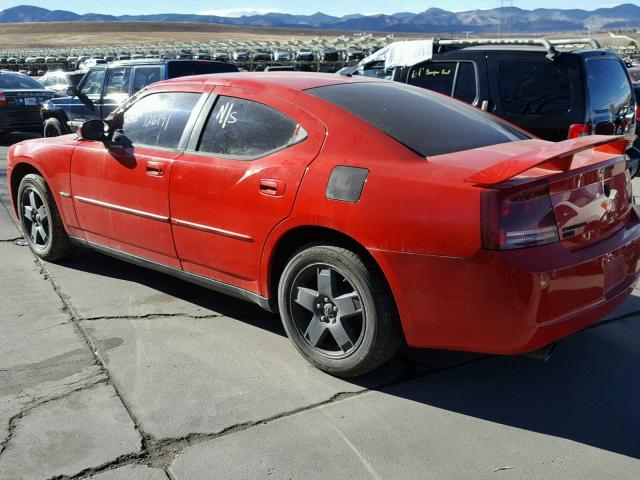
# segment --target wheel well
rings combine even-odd
[[[269,267],[269,291],[272,303],[275,307],[277,304],[277,291],[280,278],[288,261],[296,251],[303,246],[310,243],[326,243],[340,246],[351,250],[359,254],[366,263],[377,271],[381,275],[388,287],[388,283],[380,267],[377,262],[365,247],[351,237],[343,233],[326,227],[308,226],[294,228],[282,236],[275,247]]]
[[[13,168],[11,177],[10,181],[11,183],[11,194],[16,215],[17,213],[17,195],[19,186],[22,180],[26,175],[31,174],[35,174],[42,175],[36,168],[29,164],[25,163],[19,163]]]
[[[70,132],[70,130],[65,120],[64,115],[63,113],[55,112],[48,112],[47,114],[46,110],[43,114],[43,119],[45,124],[47,120],[53,119],[57,120],[61,125],[63,132]]]

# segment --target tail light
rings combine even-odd
[[[5,92],[0,92],[0,106],[4,106],[8,105],[8,102],[6,97],[4,93]]]
[[[482,239],[484,248],[504,250],[520,248],[551,243],[559,241],[558,231],[554,212],[547,185],[515,191],[489,190],[482,193]]]
[[[588,124],[571,124],[569,128],[568,135],[567,139],[571,139],[589,135],[590,129]]]
[[[636,111],[635,109],[636,115],[636,122],[640,122],[640,104],[636,106]]]

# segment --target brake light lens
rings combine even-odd
[[[640,122],[640,104],[636,106],[636,122]]]
[[[571,139],[589,135],[590,131],[588,124],[571,124],[569,128],[568,137],[566,138]]]
[[[491,190],[482,193],[482,239],[484,248],[503,250],[521,248],[552,243],[559,241],[558,231],[554,212],[547,185],[511,192]]]
[[[0,106],[4,106],[8,105],[8,102],[6,97],[4,93],[5,92],[0,92]]]

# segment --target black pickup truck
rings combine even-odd
[[[106,65],[97,65],[88,71],[77,87],[68,87],[67,96],[53,99],[44,104],[41,112],[44,122],[44,137],[51,137],[70,133],[74,130],[69,124],[75,125],[91,119],[104,119],[131,96],[146,86],[159,81],[184,76],[216,73],[237,72],[237,67],[230,63],[211,61],[172,60],[140,59],[120,61]]]

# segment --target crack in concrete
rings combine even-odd
[[[62,399],[74,393],[91,388],[99,384],[107,382],[107,378],[106,377],[78,388],[70,390],[60,395],[30,404],[20,409],[21,410],[10,418],[8,424],[8,434],[2,442],[0,442],[0,458],[5,451],[17,427],[17,422],[25,416],[28,412],[51,402]]]
[[[161,318],[173,318],[177,317],[193,319],[208,319],[225,317],[223,314],[217,313],[197,315],[182,313],[149,313],[151,314],[131,315],[111,315],[80,318],[79,321],[119,320],[119,319],[132,320],[154,319]]]
[[[484,356],[450,366],[437,369],[433,369],[420,373],[415,372],[416,363],[405,359],[403,373],[397,378],[373,389],[367,388],[353,392],[339,392],[325,400],[284,412],[259,420],[238,423],[213,433],[201,433],[195,432],[180,437],[157,439],[150,435],[143,437],[143,447],[140,452],[124,455],[102,465],[86,469],[71,476],[56,476],[48,480],[78,480],[85,479],[97,474],[129,465],[145,465],[152,468],[162,469],[166,473],[170,480],[175,480],[168,470],[175,460],[186,448],[261,425],[265,425],[282,419],[314,410],[346,400],[400,384],[407,381],[415,380],[445,372],[449,370],[492,357]]]
[[[11,243],[20,240],[24,239],[23,235],[18,237],[7,239],[0,239],[0,243]]]

